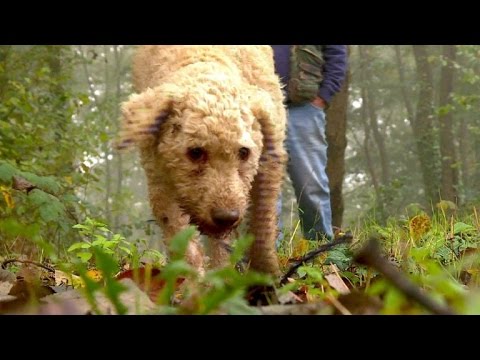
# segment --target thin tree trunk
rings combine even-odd
[[[11,47],[13,46],[9,45],[3,45],[5,46],[0,46],[0,66],[2,67],[2,71],[0,73],[0,101],[3,101],[4,95],[8,80],[8,60],[10,53]]]
[[[418,100],[415,121],[412,123],[414,136],[416,140],[417,151],[421,165],[426,201],[434,204],[439,201],[439,180],[440,176],[439,167],[439,156],[436,144],[438,144],[433,121],[434,116],[433,111],[433,102],[434,98],[433,87],[433,73],[428,58],[427,45],[412,45],[417,69],[417,79],[419,86]]]
[[[112,172],[110,154],[110,149],[109,142],[105,141],[103,145],[103,151],[105,155],[105,199],[106,213],[107,223],[112,227],[112,216],[110,202],[112,198]],[[108,47],[104,44],[104,55],[105,53],[104,62],[104,78],[105,88],[104,99],[108,99],[109,89],[108,54]],[[107,116],[108,108],[103,113]]]
[[[114,113],[114,121],[116,125],[116,132],[118,133],[120,125],[119,116],[119,106],[121,94],[121,59],[119,55],[118,49],[118,45],[114,45],[114,54],[116,70],[116,87]],[[117,164],[117,179],[115,193],[115,198],[119,200],[121,193],[122,189],[123,175],[123,160],[121,152],[116,152]],[[114,229],[118,231],[120,220],[120,213],[116,212],[114,219]]]
[[[364,126],[364,132],[365,136],[364,137],[363,148],[365,153],[365,157],[367,162],[367,167],[369,171],[372,184],[374,188],[377,199],[380,199],[381,194],[380,193],[380,185],[378,181],[373,162],[370,152],[370,128],[368,124],[367,114],[367,110],[365,105],[365,101],[366,95],[365,89],[361,89],[362,102],[363,100],[361,111],[361,120]]]
[[[371,60],[370,50],[365,46],[359,45],[359,49],[361,61],[362,85],[366,90],[366,106],[368,110],[370,125],[374,140],[377,147],[380,159],[382,184],[387,185],[390,180],[389,161],[383,134],[380,131],[377,120],[377,109],[375,95],[374,91],[370,83],[372,76],[371,72],[368,66]]]
[[[471,184],[471,180],[470,177],[471,175],[469,167],[469,162],[470,156],[469,151],[469,135],[467,123],[464,116],[461,116],[460,123],[458,129],[458,138],[459,144],[458,149],[460,157],[461,171],[461,181],[464,187],[468,189]]]
[[[106,188],[105,198],[105,216],[106,220],[109,225],[111,224],[111,209],[109,201],[111,194],[110,179],[111,177],[110,162],[108,158],[108,146],[104,147],[105,160],[106,170],[105,182]],[[79,49],[81,53],[84,60],[82,62],[83,67],[85,76],[88,84],[89,92],[94,99],[94,103],[98,111],[100,112],[102,108],[98,97],[95,93],[94,85],[90,79],[90,75],[88,69],[86,61],[86,56],[83,50],[83,46],[80,46]]]
[[[342,89],[334,98],[329,109],[327,111],[327,122],[326,133],[328,145],[327,155],[328,159],[326,171],[329,179],[329,183],[331,198],[332,220],[333,226],[342,227],[344,209],[343,192],[343,184],[345,172],[345,151],[347,144],[347,139],[346,135],[347,127],[347,115],[350,79],[350,71],[348,71]],[[348,49],[348,54],[350,53],[350,49]]]
[[[398,73],[399,73],[400,85],[402,96],[407,112],[408,119],[411,123],[415,120],[414,109],[407,87],[405,73],[405,69],[402,60],[400,48],[400,45],[393,45],[395,50],[397,67]]]
[[[441,169],[442,169],[441,196],[443,200],[448,200],[453,202],[457,201],[458,172],[456,165],[456,159],[453,130],[453,112],[450,110],[442,112],[439,116],[440,135]],[[456,58],[456,49],[455,45],[443,45],[443,57],[446,63],[441,69],[440,96],[440,105],[444,110],[450,103],[453,90],[453,86],[454,68],[453,63]]]

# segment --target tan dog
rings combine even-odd
[[[143,46],[138,49],[134,59],[134,83],[137,93],[122,105],[123,123],[120,147],[136,144],[140,150],[141,160],[147,176],[150,202],[157,221],[167,241],[176,233],[190,224],[195,224],[200,232],[209,236],[213,267],[224,265],[228,257],[227,245],[232,230],[240,224],[250,207],[250,232],[256,237],[250,252],[251,267],[259,271],[278,275],[279,269],[274,245],[277,235],[276,201],[279,195],[287,155],[283,147],[286,124],[286,116],[280,82],[274,72],[273,55],[270,46]],[[203,252],[197,236],[188,246],[187,261],[203,273]]]

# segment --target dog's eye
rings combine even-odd
[[[243,147],[239,149],[239,158],[243,161],[249,160],[248,159],[250,155],[250,149],[246,148],[247,147]]]
[[[207,153],[204,148],[196,147],[196,148],[192,148],[188,149],[187,155],[190,159],[191,161],[196,162],[205,162],[207,159]]]

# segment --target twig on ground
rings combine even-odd
[[[335,240],[327,244],[323,245],[316,249],[308,253],[293,265],[290,268],[287,272],[282,278],[280,282],[282,284],[288,283],[288,278],[296,272],[300,266],[305,263],[312,260],[317,256],[323,252],[330,250],[335,247],[341,244],[348,243],[353,239],[352,233],[347,233],[339,237]]]
[[[1,266],[2,269],[6,269],[6,268],[8,264],[18,262],[18,263],[31,264],[42,268],[50,272],[55,272],[55,269],[52,268],[40,263],[28,260],[9,259],[4,261],[3,262]]]
[[[386,259],[381,252],[379,244],[375,238],[371,238],[365,246],[356,254],[355,259],[357,263],[371,267],[378,271],[397,288],[408,297],[414,300],[433,313],[441,315],[452,315],[455,313],[450,308],[439,304],[429,297],[424,294],[418,286],[413,283],[401,272]]]

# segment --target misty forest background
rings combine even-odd
[[[71,227],[87,217],[103,220],[114,233],[121,233],[128,238],[144,238],[154,247],[158,247],[157,230],[147,200],[145,178],[135,152],[119,154],[112,147],[120,122],[119,104],[133,92],[131,81],[131,59],[134,47],[122,45],[36,46],[0,46],[0,183],[16,172],[39,187],[28,194],[17,187],[11,188],[3,184],[0,199],[0,226],[4,240],[21,228],[25,236],[38,233],[51,244],[66,247],[79,236]],[[329,164],[335,225],[354,229],[369,221],[385,224],[392,218],[407,217],[410,211],[422,209],[429,213],[440,206],[469,213],[480,201],[480,109],[478,105],[480,90],[480,46],[458,45],[350,45],[349,50],[349,75],[343,90],[336,97],[328,112]],[[292,189],[287,181],[284,188],[283,217],[286,228],[294,228],[297,217]]]

